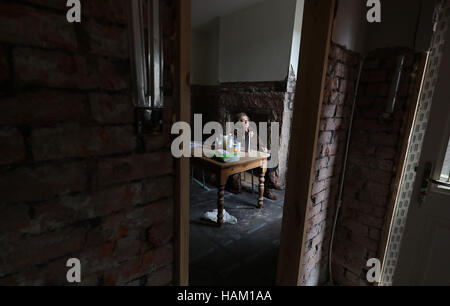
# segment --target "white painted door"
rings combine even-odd
[[[402,241],[397,267],[394,274],[394,285],[450,285],[450,191],[449,184],[450,160],[449,143],[450,121],[450,29],[446,35],[445,49],[437,82],[427,130],[425,138],[413,193],[405,227],[405,231]]]

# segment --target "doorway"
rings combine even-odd
[[[285,130],[292,131],[294,139],[301,140],[301,146],[298,141],[293,142],[295,149],[290,146],[289,167],[291,171],[291,187],[287,186],[285,194],[290,194],[290,200],[285,200],[278,262],[273,264],[277,272],[276,285],[299,285],[301,271],[300,267],[306,214],[311,188],[317,142],[326,67],[327,67],[335,0],[317,2],[313,1],[304,1],[304,20],[302,26],[301,48],[298,60],[304,64],[299,63],[299,75],[306,75],[310,77],[300,79],[296,86],[295,107],[289,106],[293,108],[292,121],[294,127]],[[190,184],[190,158],[179,158],[175,165],[177,169],[175,215],[175,284],[182,285],[187,285],[191,283],[189,269],[189,246],[192,242],[189,236],[190,220],[189,190]],[[189,84],[190,68],[191,22],[190,9],[191,1],[178,1],[178,23],[180,36],[178,41],[180,53],[177,55],[180,63],[179,79],[177,79],[180,97],[177,101],[177,109],[176,120],[190,122],[191,88]],[[294,58],[299,54],[291,53]],[[300,41],[300,34],[295,38]],[[306,64],[314,61],[314,65]],[[209,271],[212,275],[214,270]]]
[[[258,143],[257,151],[269,150],[284,166],[275,165],[268,169],[262,180],[260,166],[229,176],[224,192],[217,188],[219,178],[214,171],[209,171],[191,160],[190,185],[190,285],[273,285],[275,281],[283,211],[287,152],[297,71],[303,10],[303,1],[291,0],[280,3],[274,0],[253,1],[249,0],[232,2],[192,0],[191,121],[201,114],[203,126],[209,122],[221,123],[224,135],[226,123],[247,120],[257,128],[248,132],[251,143]],[[224,224],[217,228],[217,204],[222,192],[224,200]],[[267,123],[269,132],[267,140],[263,142],[260,123]],[[260,187],[264,187],[264,197],[262,210],[258,206]],[[277,137],[272,137],[270,126],[274,122],[278,123]],[[212,135],[203,135],[203,142]],[[241,167],[240,160],[234,165]]]
[[[418,110],[411,135],[399,193],[394,211],[382,274],[381,285],[448,285],[448,274],[450,267],[447,260],[450,255],[449,243],[450,233],[449,209],[450,195],[448,180],[449,174],[449,151],[450,111],[448,102],[450,98],[449,91],[446,85],[450,76],[450,31],[448,31],[449,17],[449,2],[442,1],[440,6],[436,7],[437,24],[427,68]]]

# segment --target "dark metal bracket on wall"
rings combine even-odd
[[[130,0],[129,5],[129,15],[130,45],[132,72],[133,102],[135,106],[136,129],[138,134],[158,134],[163,132],[164,91],[163,84],[164,61],[163,50],[162,27],[160,15],[160,0]]]

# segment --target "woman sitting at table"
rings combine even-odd
[[[273,200],[277,200],[276,195],[272,191],[272,189],[277,189],[281,191],[282,187],[276,183],[276,168],[268,168],[265,175],[265,181],[264,196],[269,199]],[[250,143],[253,143],[254,139],[254,132],[250,130],[250,121],[248,116],[244,113],[240,113],[236,115],[237,122],[241,123],[245,132],[245,151],[247,152],[249,148]],[[236,194],[241,193],[241,174],[236,174],[229,177],[225,188],[229,191]],[[262,146],[261,150],[266,153],[268,152],[267,148],[263,147]],[[257,171],[261,171],[260,167]]]

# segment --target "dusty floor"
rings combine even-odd
[[[234,225],[225,224],[222,228],[218,228],[215,224],[202,220],[201,216],[206,212],[216,209],[217,189],[206,191],[196,183],[191,183],[191,192],[190,235],[190,284],[202,286],[267,286],[274,285],[280,237],[281,225],[284,197],[284,191],[276,191],[279,200],[273,201],[264,198],[264,208],[260,210],[256,208],[257,194],[252,194],[250,190],[245,190],[237,196],[226,191],[225,198],[225,208],[230,214],[238,219],[238,223]]]

